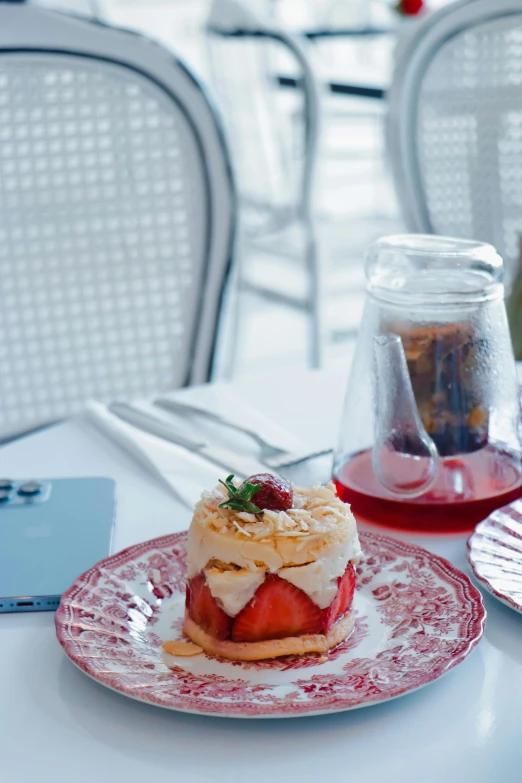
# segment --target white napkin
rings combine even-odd
[[[87,407],[87,420],[141,463],[146,469],[165,483],[176,498],[188,508],[192,508],[204,489],[211,487],[225,477],[226,469],[211,463],[201,457],[162,439],[142,431],[123,421],[109,411],[105,405],[96,401],[90,401]],[[193,394],[187,401],[226,415],[232,411],[235,420],[253,429],[258,429],[280,447],[295,451],[302,450],[303,446],[295,437],[266,418],[245,403],[231,391],[215,386],[211,397],[197,402]],[[172,418],[146,400],[132,403],[140,409],[176,426],[180,431],[195,440],[210,435],[207,440],[253,457],[258,457],[258,447],[249,439],[217,425],[196,423],[196,419],[187,419],[185,423],[178,417]],[[183,402],[184,396],[172,393],[163,397],[179,398]]]

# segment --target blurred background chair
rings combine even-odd
[[[504,257],[512,277],[519,253],[519,239],[522,233],[522,7],[519,0],[467,0],[450,5],[427,17],[398,53],[397,66],[390,95],[389,146],[396,188],[407,227],[412,231],[481,239],[492,243]]]
[[[243,0],[242,5],[262,19],[262,27],[289,34],[304,52],[320,93],[322,123],[313,190],[315,230],[322,262],[324,295],[322,357],[328,365],[346,360],[356,339],[364,299],[364,249],[378,236],[403,230],[384,150],[384,119],[387,87],[390,80],[396,27],[404,27],[390,0],[345,0],[341,2],[326,0]],[[299,64],[280,42],[211,34],[206,30],[213,0],[102,0],[104,17],[113,23],[145,31],[186,59],[198,75],[212,87],[217,106],[228,116],[227,105],[231,103],[234,116],[244,113],[239,121],[250,135],[254,154],[250,172],[262,183],[275,174],[274,161],[282,168],[275,181],[284,183],[278,193],[280,200],[288,184],[286,177],[292,172],[292,183],[299,182],[305,138],[303,78]],[[303,252],[303,232],[293,224],[268,236],[243,243],[241,309],[240,321],[230,319],[227,333],[239,342],[234,374],[246,374],[266,368],[298,367],[311,358],[308,274]],[[261,113],[264,118],[263,134],[278,134],[274,153],[265,167],[258,152],[260,131],[253,120]],[[240,179],[236,146],[243,148],[249,141],[232,128],[230,133],[232,157]],[[246,90],[253,83],[261,105],[268,105],[269,111],[252,110],[253,98]],[[218,377],[230,376],[231,364],[217,362]],[[211,57],[230,58],[236,67],[218,61],[214,77]],[[260,52],[257,69],[249,62],[255,52]],[[448,0],[430,0],[430,8]],[[288,148],[293,152],[290,161],[283,153]],[[248,190],[261,190],[250,182]],[[227,84],[233,97],[227,99]],[[218,17],[219,26],[227,27]],[[243,85],[236,85],[243,75]]]
[[[235,228],[235,198],[227,152],[215,113],[196,79],[171,53],[141,36],[31,6],[0,2],[0,363],[0,436],[5,436],[76,413],[90,396],[101,400],[131,397],[207,380],[211,373],[225,283],[230,264]]]
[[[322,307],[323,302],[322,265],[316,232],[314,199],[320,127],[320,100],[318,84],[301,45],[296,38],[256,16],[248,6],[234,0],[214,0],[207,23],[210,76],[222,112],[232,152],[241,208],[241,221],[237,281],[240,305],[242,292],[254,290],[261,295],[303,310],[307,316],[309,332],[308,351],[310,366],[321,366],[324,345]],[[278,269],[279,258],[286,255],[302,263],[306,272],[305,290],[302,294],[285,286]],[[277,74],[286,67],[297,73],[296,79],[299,89],[288,95],[278,88]],[[248,269],[245,262],[252,248],[262,257],[257,277],[254,263]],[[237,341],[240,331],[236,328],[233,333]]]
[[[209,75],[228,133],[240,196],[242,223],[238,281],[243,313],[236,323],[245,324],[244,307],[251,307],[251,293],[256,293],[279,305],[293,307],[306,315],[308,330],[308,360],[311,367],[323,364],[327,343],[356,337],[364,287],[362,260],[367,243],[396,225],[396,215],[383,214],[366,225],[364,220],[351,220],[350,208],[372,200],[367,193],[373,189],[383,203],[381,123],[384,105],[381,99],[368,109],[364,87],[350,85],[350,73],[346,73],[345,95],[333,97],[331,84],[324,76],[318,56],[319,40],[340,40],[342,36],[354,38],[354,30],[334,31],[307,29],[296,36],[252,10],[263,5],[229,0],[214,0],[206,26],[209,58]],[[371,98],[383,98],[384,91],[371,88]],[[243,336],[240,326],[232,331],[238,341]]]

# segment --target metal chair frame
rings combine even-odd
[[[323,364],[324,342],[322,309],[323,305],[323,286],[321,262],[316,234],[313,198],[319,148],[320,130],[320,89],[306,53],[297,37],[275,27],[271,27],[257,20],[247,26],[218,26],[211,23],[207,24],[207,33],[221,38],[263,40],[276,42],[288,51],[300,69],[300,75],[297,86],[302,90],[304,99],[303,114],[305,145],[301,185],[295,215],[288,223],[297,222],[302,226],[305,240],[305,261],[308,278],[308,294],[304,302],[297,302],[295,297],[272,293],[264,289],[260,293],[288,305],[305,311],[309,319],[309,364],[313,367],[319,367]],[[242,275],[238,272],[238,287],[243,288]]]

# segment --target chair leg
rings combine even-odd
[[[313,369],[320,369],[324,363],[324,351],[325,347],[324,330],[324,289],[323,272],[320,253],[313,225],[307,225],[306,230],[306,261],[308,273],[308,304],[307,308],[309,335],[308,353],[309,357],[309,366]]]

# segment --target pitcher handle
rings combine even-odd
[[[374,337],[375,378],[374,389],[375,426],[372,460],[373,471],[382,485],[395,496],[412,498],[427,492],[433,485],[436,479],[440,460],[437,448],[425,429],[417,408],[402,342],[399,335],[388,333]]]

